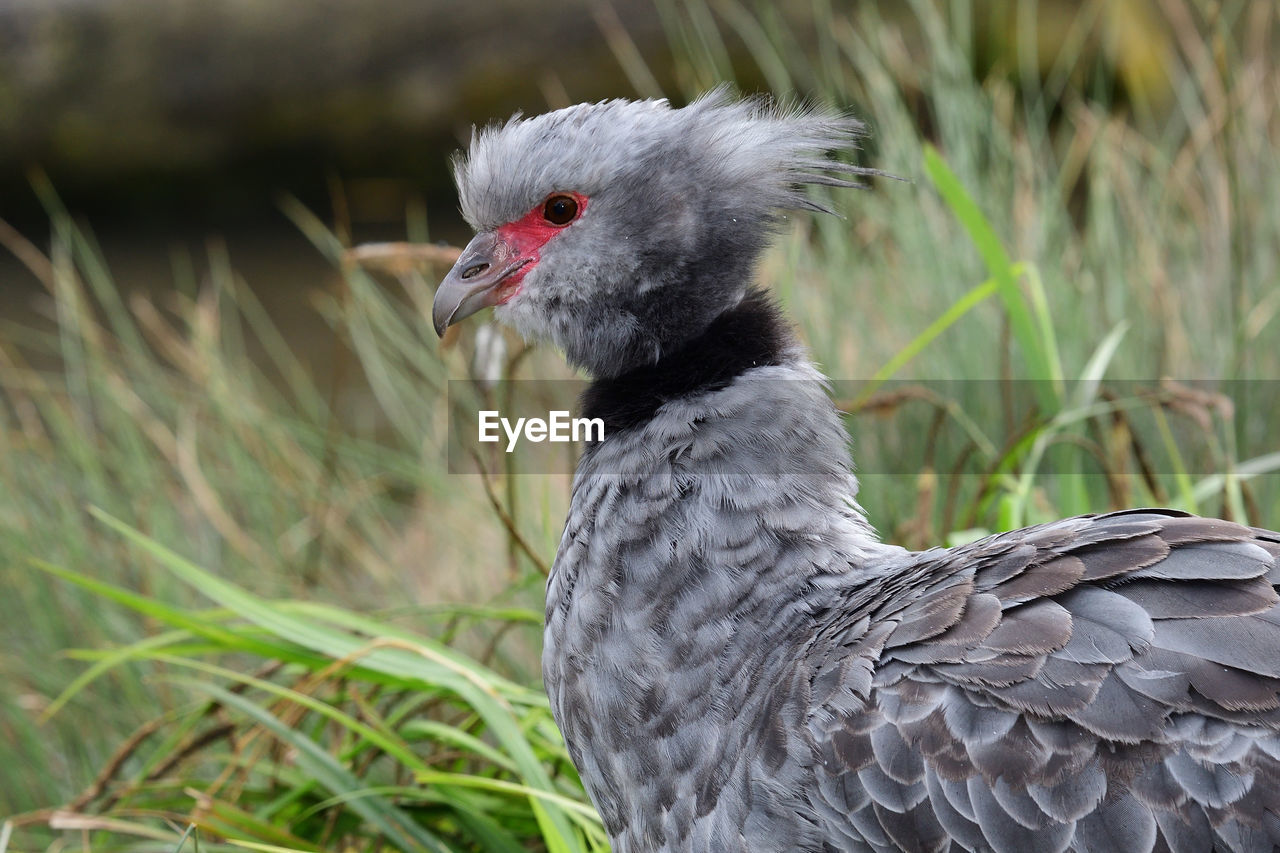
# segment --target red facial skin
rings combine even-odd
[[[543,216],[547,199],[540,202],[522,218],[501,226],[495,232],[499,239],[493,262],[496,267],[503,268],[513,264],[520,264],[519,269],[503,279],[497,290],[494,305],[505,304],[519,293],[523,278],[540,261],[540,249],[561,231],[581,218],[588,204],[588,198],[576,192],[559,192],[548,198],[560,195],[570,196],[578,203],[577,215],[569,222],[559,225],[550,222]]]

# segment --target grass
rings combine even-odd
[[[0,336],[0,671],[0,821],[0,852],[58,845],[137,850],[217,849],[597,850],[604,844],[537,687],[542,575],[558,541],[568,495],[567,475],[518,476],[520,460],[480,455],[483,477],[448,473],[447,381],[472,374],[477,320],[441,350],[426,318],[437,269],[404,264],[391,275],[370,273],[335,235],[350,232],[286,201],[284,210],[341,275],[317,301],[360,396],[342,397],[307,373],[215,241],[199,264],[179,258],[172,295],[159,303],[128,295],[136,283],[114,281],[91,237],[40,184],[54,229],[48,253],[0,228],[0,237],[47,286],[58,320],[47,328],[4,326]],[[1280,320],[1280,84],[1272,3],[1165,1],[1160,98],[1148,88],[1113,97],[1137,72],[1109,66],[1087,47],[1109,25],[1106,3],[1085,3],[1055,57],[1035,55],[1035,3],[1016,4],[1014,70],[981,72],[973,31],[984,9],[917,1],[891,20],[867,3],[851,18],[815,1],[816,26],[729,0],[663,6],[685,95],[741,72],[781,95],[797,90],[856,108],[875,128],[865,159],[908,180],[831,198],[845,218],[797,219],[760,272],[785,302],[849,414],[868,512],[889,538],[918,547],[1077,512],[1160,502],[1280,527]],[[506,378],[568,377],[557,356],[505,340],[500,373]],[[628,72],[647,90],[655,78],[627,51]],[[454,383],[490,400],[505,388]],[[426,243],[425,227],[410,216],[407,238]],[[419,600],[481,603],[404,606]]]
[[[551,850],[597,850],[605,839],[598,818],[586,804],[542,691],[514,683],[443,644],[336,608],[298,602],[272,603],[245,592],[108,515],[95,510],[94,517],[220,606],[215,612],[183,610],[50,564],[36,564],[44,571],[156,620],[169,630],[119,650],[79,655],[96,663],[55,705],[88,686],[88,680],[129,660],[155,661],[171,671],[163,677],[188,699],[161,727],[148,726],[112,762],[81,805],[115,806],[123,800],[144,801],[154,814],[194,798],[193,824],[211,834],[304,850],[351,846],[357,837],[377,837],[398,849],[444,851],[460,847],[520,851],[523,837],[544,834]],[[220,772],[208,783],[198,774],[179,790],[167,778],[186,760],[218,764]],[[270,661],[255,674],[206,662],[204,658],[241,654]],[[115,778],[126,759],[139,765],[132,778]],[[287,765],[272,759],[271,752],[284,746],[292,752]]]

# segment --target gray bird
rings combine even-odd
[[[549,341],[594,379],[583,399],[584,415],[605,420],[605,438],[586,447],[576,473],[570,512],[547,588],[544,681],[570,753],[618,851],[1188,851],[1270,851],[1280,846],[1280,534],[1163,509],[1074,518],[993,536],[962,547],[915,552],[880,543],[858,504],[845,431],[815,369],[769,297],[752,288],[753,267],[785,209],[823,209],[803,193],[803,184],[851,185],[861,170],[826,157],[858,136],[861,124],[831,110],[789,110],[719,91],[677,110],[658,100],[581,105],[480,130],[454,165],[463,213],[478,234],[438,290],[433,311],[437,332],[486,306],[529,339]]]

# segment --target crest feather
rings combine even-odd
[[[802,209],[833,212],[804,193],[803,186],[861,187],[858,177],[885,174],[827,157],[830,152],[852,148],[865,130],[863,123],[844,113],[824,107],[780,105],[765,97],[736,98],[727,87],[719,87],[677,110],[665,100],[612,100],[574,106],[530,118],[517,114],[505,122],[474,131],[466,154],[455,157],[454,170],[464,216],[478,230],[493,228],[520,217],[551,192],[573,190],[591,196],[616,184],[637,185],[647,176],[719,196],[715,208],[756,212],[763,220],[772,221],[782,209]]]

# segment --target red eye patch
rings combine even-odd
[[[511,246],[516,255],[523,257],[534,255],[556,234],[581,216],[588,204],[588,198],[577,193],[566,192],[555,194],[537,205],[520,219],[503,225],[496,229],[496,233],[503,242]],[[547,219],[548,215],[559,216],[569,209],[574,209],[571,217],[559,223]]]
[[[495,232],[500,242],[500,252],[505,257],[494,259],[503,266],[508,258],[523,265],[503,280],[496,304],[502,304],[509,300],[518,292],[520,281],[539,260],[541,248],[559,232],[582,216],[588,204],[588,198],[576,192],[558,192],[538,204],[520,219],[498,227]]]

